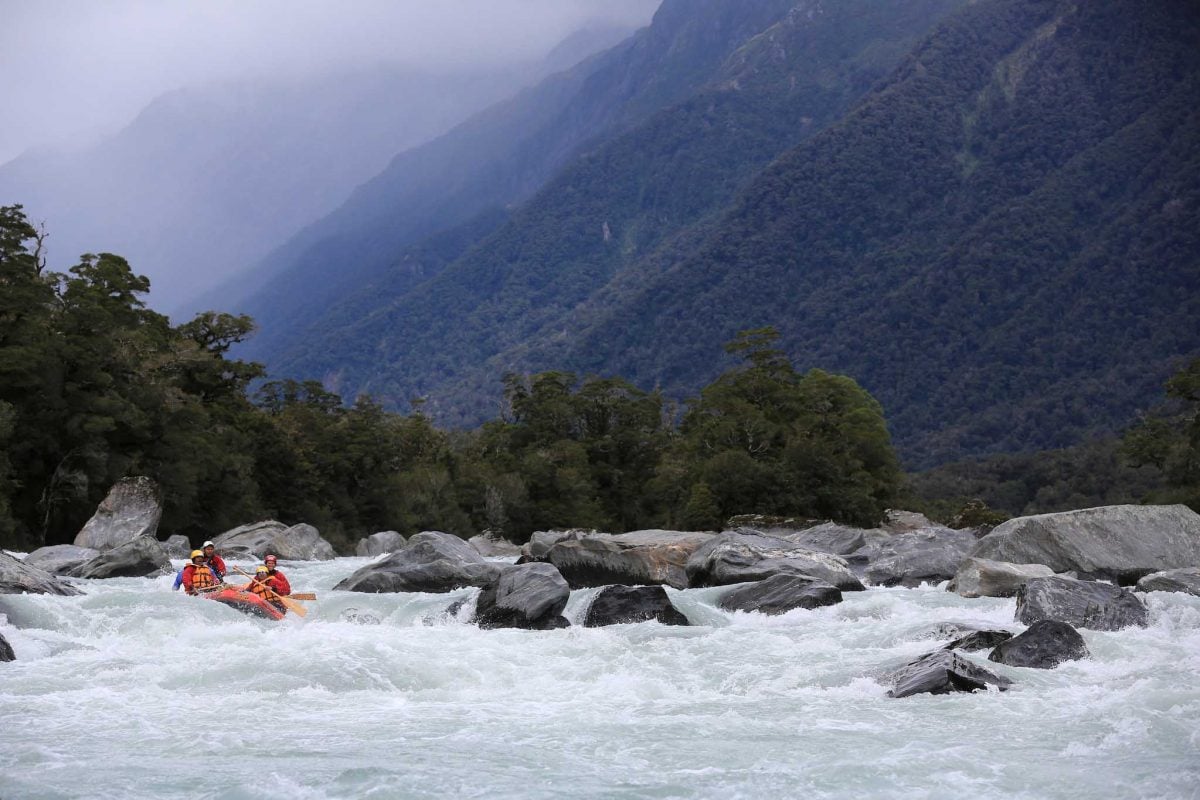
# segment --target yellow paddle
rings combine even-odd
[[[317,598],[316,593],[310,592],[294,592],[287,596],[295,600],[315,601]]]
[[[305,617],[308,611],[300,603],[290,599],[289,597],[277,593],[264,585],[264,586],[273,598],[277,600],[290,610],[294,612],[301,617]],[[256,577],[234,566],[233,569],[244,576],[256,581]]]

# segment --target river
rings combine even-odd
[[[472,595],[363,595],[330,589],[367,559],[284,564],[295,591],[317,591],[308,617],[269,622],[171,591],[171,578],[80,581],[84,597],[0,596],[0,629],[19,659],[0,666],[0,798],[258,798],[722,798],[1200,798],[1200,598],[1177,594],[1147,594],[1151,625],[1117,632],[1082,631],[1093,657],[1046,671],[989,665],[1017,682],[1010,691],[889,699],[878,673],[938,646],[924,635],[938,621],[970,622],[1015,629],[1013,599],[965,599],[934,587],[849,592],[841,605],[774,617],[720,612],[714,605],[723,588],[670,592],[695,627],[677,628],[652,623],[544,632],[481,630],[444,612],[452,599]],[[565,616],[579,622],[595,590],[574,591]]]

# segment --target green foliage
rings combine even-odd
[[[1200,512],[1200,357],[1186,364],[1166,382],[1167,404],[1154,415],[1144,418],[1127,432],[1122,443],[1122,453],[1132,466],[1151,468],[1163,474],[1162,487],[1149,496],[1156,502],[1181,502]]]

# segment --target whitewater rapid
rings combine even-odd
[[[172,578],[81,581],[84,597],[0,595],[0,629],[19,659],[0,666],[0,798],[287,798],[867,798],[1200,798],[1200,598],[1159,592],[1144,596],[1152,614],[1150,627],[1113,632],[1082,631],[1093,657],[1047,671],[988,665],[1016,682],[1011,691],[888,699],[878,674],[939,646],[924,634],[938,621],[967,622],[1016,630],[1013,599],[965,599],[935,587],[848,592],[842,605],[772,617],[719,611],[714,604],[725,588],[668,592],[695,627],[678,628],[652,623],[555,631],[480,630],[445,612],[451,601],[476,593],[375,595],[331,591],[331,587],[369,559],[342,558],[331,562],[283,564],[296,591],[317,591],[308,616],[273,623],[170,591]],[[577,624],[595,590],[574,591],[565,616]]]

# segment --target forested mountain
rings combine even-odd
[[[743,171],[768,158],[771,122],[784,113],[782,128],[797,123],[755,86],[785,85],[815,109],[813,126],[838,113],[854,82],[821,97],[880,52],[866,36],[838,51],[809,84],[784,65],[802,41],[822,55],[803,27],[819,20],[821,4],[796,6],[814,13],[788,13],[721,64],[726,80],[581,155],[486,240],[398,300],[358,306],[286,363],[288,371],[320,375],[348,395],[364,389],[397,404],[422,394],[441,419],[471,421],[493,413],[503,372],[553,368],[622,376],[684,398],[726,366],[711,355],[740,329],[774,324],[795,363],[853,375],[882,402],[904,458],[914,467],[974,454],[1059,447],[1128,423],[1182,358],[1200,350],[1200,16],[1186,2],[1078,4],[1023,0],[989,0],[966,7],[939,26],[852,110],[815,135],[768,166],[722,209]],[[762,118],[736,114],[746,103],[764,103]],[[821,34],[846,35],[845,27],[818,28]],[[800,37],[784,44],[789,24]],[[707,143],[696,131],[718,130]]]

